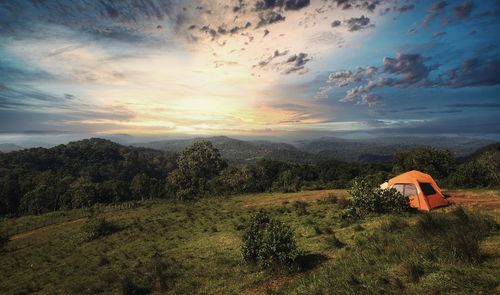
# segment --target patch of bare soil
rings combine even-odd
[[[450,196],[448,199],[452,204],[463,206],[468,206],[481,207],[487,209],[491,209],[496,210],[500,209],[500,196],[499,192],[494,190],[488,191],[480,191],[458,190],[453,191],[448,191],[444,193]]]
[[[23,239],[36,234],[39,233],[52,229],[70,224],[83,222],[87,218],[82,218],[74,220],[73,220],[57,224],[54,224],[43,227],[33,230],[17,234],[10,237],[11,241]]]

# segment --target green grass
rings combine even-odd
[[[496,230],[480,244],[480,255],[476,256],[473,244],[470,249],[472,261],[441,251],[446,243],[438,243],[440,253],[437,258],[421,256],[413,248],[433,245],[420,242],[418,229],[437,221],[445,224],[443,231],[456,232],[464,225],[457,213],[433,213],[431,222],[420,214],[373,216],[354,223],[346,223],[341,218],[341,204],[329,201],[314,201],[307,204],[305,211],[297,212],[294,202],[310,196],[315,199],[321,194],[327,197],[331,191],[290,194],[263,194],[207,199],[195,202],[153,201],[144,203],[137,208],[97,213],[97,217],[104,217],[118,229],[88,242],[85,230],[86,221],[70,223],[47,229],[8,243],[6,252],[0,254],[0,294],[80,294],[115,293],[135,289],[161,294],[229,294],[266,292],[270,285],[279,293],[287,294],[374,293],[493,293],[498,292],[500,273],[500,236]],[[271,274],[244,263],[240,254],[241,236],[250,216],[264,206],[270,214],[292,227],[299,247],[305,254],[301,262],[305,265],[303,273]],[[425,240],[432,241],[440,234],[433,231]],[[446,238],[456,239],[451,232]],[[478,228],[481,223],[477,221],[474,225]]]

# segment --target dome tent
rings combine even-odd
[[[435,208],[448,205],[449,203],[444,197],[439,187],[431,176],[419,171],[413,170],[399,175],[389,180],[386,187],[389,189],[393,188],[405,196],[409,198],[410,206],[424,211],[429,211]]]

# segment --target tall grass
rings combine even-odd
[[[454,290],[457,286],[447,285],[449,280],[438,280],[442,276],[448,278],[450,268],[458,269],[462,280],[460,292],[467,294],[488,293],[498,285],[499,281],[493,275],[473,278],[465,274],[472,268],[482,268],[488,274],[500,274],[498,270],[493,270],[482,264],[484,254],[481,250],[481,241],[489,235],[497,231],[497,225],[491,217],[477,213],[469,213],[460,208],[448,213],[429,213],[421,214],[413,226],[400,217],[390,217],[381,223],[378,229],[369,234],[359,236],[350,250],[343,253],[340,257],[320,271],[311,273],[298,281],[281,289],[281,294],[394,294],[422,292],[421,287],[427,285],[429,289],[423,293],[431,294],[433,289],[440,290]]]

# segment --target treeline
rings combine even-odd
[[[51,211],[85,207],[98,203],[109,203],[156,198],[192,199],[208,196],[271,191],[290,192],[309,189],[344,188],[356,177],[368,178],[374,183],[381,183],[396,173],[416,169],[429,173],[437,178],[440,184],[474,187],[479,186],[499,186],[498,171],[500,159],[498,145],[483,150],[466,161],[455,159],[450,152],[432,149],[413,150],[396,155],[394,163],[350,163],[333,160],[324,161],[314,164],[299,164],[268,160],[261,160],[253,164],[229,165],[210,142],[197,142],[179,154],[169,153],[143,148],[127,147],[102,139],[88,139],[48,149],[39,148],[0,154],[0,215],[38,214]]]

